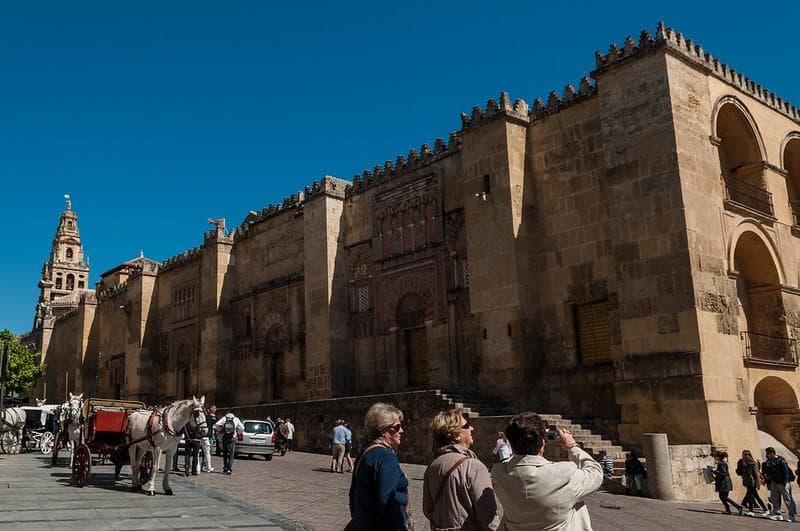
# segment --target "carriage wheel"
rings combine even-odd
[[[147,451],[142,458],[140,462],[138,471],[139,477],[138,485],[144,485],[149,482],[152,476],[154,463],[153,457],[153,453],[151,451]]]
[[[51,432],[45,431],[42,435],[39,442],[40,450],[42,454],[46,455],[52,452],[54,447],[54,437]]]
[[[13,448],[16,441],[16,437],[12,431],[7,431],[2,433],[2,436],[0,436],[0,449],[5,453],[10,454]]]
[[[88,482],[91,471],[91,453],[88,446],[85,444],[81,444],[75,449],[73,457],[72,474],[72,482],[74,486],[81,487],[85,486]]]

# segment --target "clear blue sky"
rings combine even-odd
[[[86,253],[91,260],[93,284],[102,272],[143,252],[160,261],[200,243],[209,217],[226,217],[229,227],[238,225],[248,212],[277,201],[326,174],[346,178],[460,128],[459,114],[505,90],[530,102],[587,74],[594,66],[594,52],[664,20],[717,57],[799,106],[800,90],[796,34],[800,3],[766,4],[755,10],[753,4],[670,2],[661,7],[621,2],[330,2],[204,1],[33,1],[0,3],[0,171],[5,232],[0,270],[0,325],[20,334],[31,326],[42,262],[47,257],[65,193],[71,193]]]

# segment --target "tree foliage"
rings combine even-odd
[[[20,342],[18,337],[5,328],[0,333],[0,349],[5,349],[4,343],[8,342],[9,364],[4,388],[6,393],[14,392],[23,393],[32,387],[45,372],[45,364],[39,364],[40,354],[30,350]]]

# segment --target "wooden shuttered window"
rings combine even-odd
[[[588,304],[584,304],[575,306],[575,313],[579,354],[582,362],[588,364],[607,362],[612,360],[610,350],[611,326],[608,300]]]

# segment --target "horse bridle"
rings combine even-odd
[[[202,404],[194,404],[190,421],[196,428],[203,428],[207,430],[207,421],[205,415],[205,409]],[[164,408],[160,415],[162,422],[161,422],[164,429],[168,434],[174,437],[178,437],[178,433],[169,425],[167,411],[175,405],[171,404]],[[196,419],[202,414],[205,416],[203,422],[198,423]]]

